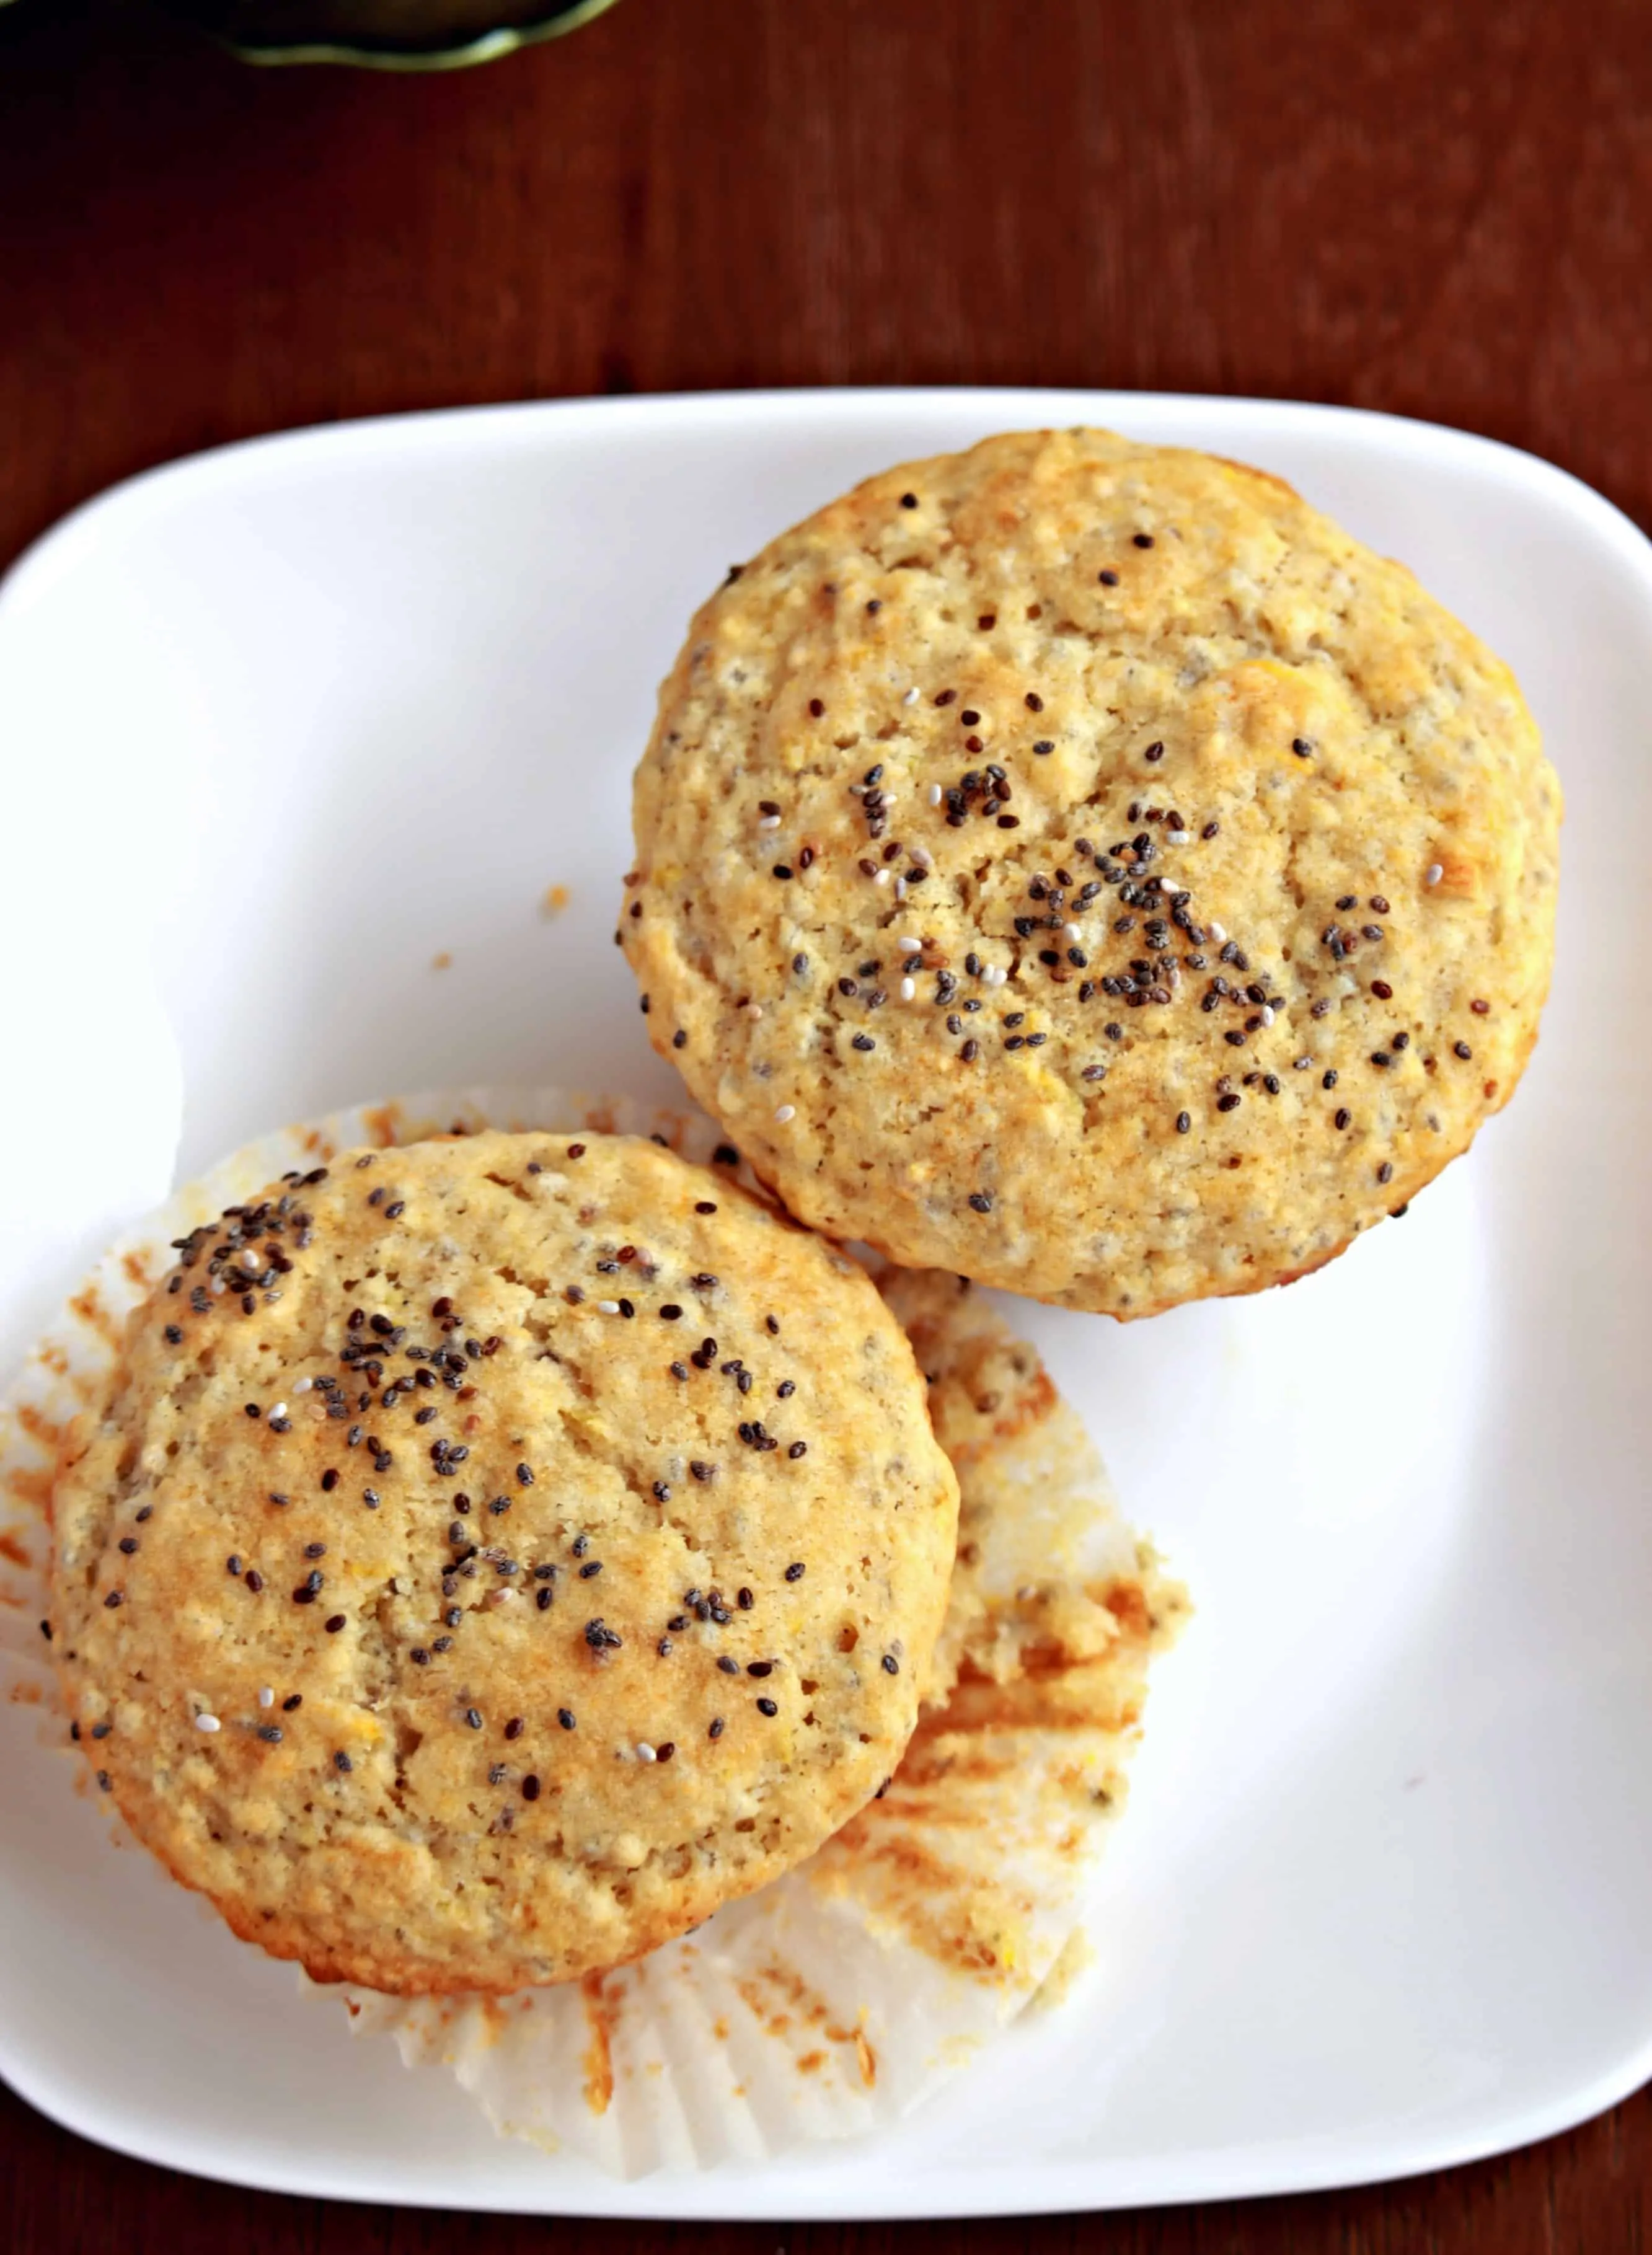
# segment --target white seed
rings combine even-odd
[[[897,902],[903,902],[907,896],[908,888],[904,876],[897,876],[895,881],[894,889],[895,896]]]
[[[943,794],[940,785],[932,783],[928,787],[927,800],[930,806],[938,806],[941,802]]]
[[[758,825],[759,829],[765,832],[777,830],[780,825],[782,818],[778,816],[764,816],[759,818]]]
[[[1166,833],[1167,842],[1177,846],[1184,846],[1191,842],[1191,833],[1184,828],[1171,831]]]
[[[777,1108],[774,1115],[775,1120],[777,1124],[784,1125],[791,1120],[795,1116],[796,1107],[789,1103]]]
[[[656,1749],[650,1743],[640,1741],[635,1746],[636,1755],[639,1760],[646,1764],[653,1764],[657,1760]]]
[[[915,980],[910,976],[903,978],[899,989],[901,999],[906,1001],[914,1000],[917,991]]]
[[[196,1715],[194,1718],[196,1728],[203,1732],[214,1733],[220,1731],[221,1727],[220,1718],[214,1715],[202,1712]]]
[[[914,685],[906,691],[902,701],[904,706],[910,707],[917,702],[920,693],[918,687]]]
[[[1437,862],[1431,865],[1424,872],[1424,882],[1426,886],[1434,887],[1441,882],[1444,875],[1443,866]]]
[[[1207,928],[1209,936],[1212,940],[1219,945],[1226,943],[1228,936],[1225,927],[1213,919]]]
[[[250,1249],[243,1251],[239,1257],[241,1265],[250,1273],[256,1273],[263,1268],[263,1259],[259,1254]]]
[[[1263,1027],[1271,1027],[1276,1018],[1276,1013],[1270,1007],[1264,1005],[1260,1008],[1260,1015]]]
[[[874,882],[879,884],[887,884],[890,882],[891,873],[888,867],[879,868],[876,872]]]
[[[618,1300],[599,1300],[598,1306],[599,1311],[605,1314],[615,1315],[620,1313],[620,1304]]]
[[[273,1688],[266,1686],[260,1689],[257,1695],[257,1704],[262,1708],[267,1708],[274,1704],[275,1694]]]
[[[269,1414],[272,1418],[285,1416],[288,1413],[288,1405],[285,1401],[276,1404]]]
[[[301,1394],[313,1390],[313,1380],[308,1377],[304,1377],[293,1382],[293,1392]]]
[[[899,951],[903,954],[921,952],[923,943],[920,938],[907,936],[897,938],[896,945]]]
[[[1075,923],[1069,922],[1063,927],[1065,934],[1070,940],[1076,942],[1080,940],[1083,936],[1080,926]]]

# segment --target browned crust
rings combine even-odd
[[[668,678],[636,788],[636,859],[619,932],[651,1005],[647,1031],[777,1194],[808,1225],[915,1268],[951,1268],[1036,1298],[1133,1319],[1199,1296],[1237,1296],[1314,1272],[1431,1182],[1509,1098],[1531,1051],[1550,962],[1558,791],[1512,675],[1401,567],[1369,554],[1263,470],[1087,432],[1013,434],[872,479],[780,537],[701,608]],[[1213,957],[1183,966],[1164,1012],[1074,1008],[1079,985],[1145,940],[1118,936],[1105,899],[1080,931],[1086,971],[1007,938],[1041,870],[1080,864],[1074,836],[1129,837],[1136,801],[1193,814],[1194,833],[1163,864],[1201,918],[1238,932],[1283,1003],[1239,1057],[1213,1047],[1240,1017],[1197,1015]],[[1047,1046],[1037,1064],[998,1056],[992,1016],[942,1031],[936,971],[1009,946],[1013,984],[987,1005],[1020,1010]],[[925,934],[913,1006],[884,1012],[864,1057],[847,1055],[860,1001],[837,1000],[837,976],[873,958],[888,980],[892,931]],[[997,750],[1015,786],[1015,839],[973,820],[949,824],[934,791]],[[930,854],[931,880],[896,919],[871,885],[885,832]],[[843,790],[868,757],[901,804],[892,822],[868,825]],[[1380,931],[1326,958],[1325,925],[1381,899]],[[1130,559],[1097,612],[1095,546]],[[1332,1065],[1353,1107],[1350,1133],[1317,1098]],[[806,936],[815,985],[788,986],[790,952]],[[966,1073],[956,1053],[966,1032],[993,1054]],[[765,862],[808,852],[783,893]],[[1282,1083],[1269,1102],[1240,1073],[1260,1065]],[[1099,1021],[1125,1016],[1123,1045],[1107,1049]],[[1129,547],[1132,521],[1155,524],[1149,553]],[[761,804],[780,808],[777,845],[757,825]],[[1425,1087],[1416,1065],[1438,1049],[1441,1077]],[[977,1187],[993,1198],[990,1219],[964,1211]],[[1043,730],[1055,756],[1033,758],[1026,738]],[[1142,764],[1146,737],[1161,740],[1162,766]],[[1375,1057],[1390,1033],[1411,1056]]]
[[[60,1437],[53,1485],[52,1647],[69,1712],[116,1809],[172,1877],[212,1901],[235,1933],[314,1977],[404,1994],[506,1993],[640,1957],[806,1857],[875,1792],[905,1746],[943,1611],[955,1536],[956,1482],[932,1436],[909,1344],[863,1274],[756,1198],[644,1141],[582,1134],[434,1139],[393,1153],[395,1191],[376,1205],[351,1153],[305,1199],[270,1299],[205,1290],[228,1221],[203,1233],[118,1337],[102,1400]],[[774,1449],[742,1448],[735,1364],[759,1380]],[[634,1322],[601,1311],[602,1260],[618,1252]],[[723,1361],[671,1374],[714,1319]],[[721,1617],[685,1606],[685,1588],[728,1584]],[[384,1324],[376,1375],[344,1354]],[[333,1419],[341,1370],[369,1390]],[[903,1671],[877,1665],[892,1640],[910,1655]],[[432,1464],[464,1437],[461,1472]],[[598,1649],[584,1630],[604,1622],[620,1643]],[[320,1557],[320,1601],[299,1585]],[[686,1468],[716,1454],[703,1486]]]

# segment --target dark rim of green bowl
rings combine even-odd
[[[237,38],[225,31],[207,26],[219,43],[244,60],[262,65],[333,64],[395,72],[446,71],[480,64],[573,31],[615,4],[615,0],[562,0],[560,4],[517,22],[504,24],[445,46],[418,46],[408,43],[376,42],[326,36],[264,42]]]

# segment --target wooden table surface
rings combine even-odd
[[[1166,388],[1350,402],[1462,425],[1550,455],[1652,523],[1652,27],[1641,0],[1464,0],[1422,9],[1341,0],[629,0],[570,39],[480,70],[421,80],[244,68],[131,0],[66,0],[60,13],[0,32],[0,564],[68,508],[116,478],[198,447],[311,420],[525,397],[760,385],[975,382]],[[1178,2251],[1613,2254],[1652,2241],[1652,2107],[1644,2093],[1606,2118],[1525,2154],[1386,2189],[1110,2218],[902,2228],[902,2246]],[[114,2246],[130,2255],[240,2246],[249,2255],[540,2247],[544,2223],[332,2207],[211,2188],[87,2147],[0,2091],[0,2244],[17,2255]],[[605,2247],[881,2251],[895,2228],[602,2227]]]

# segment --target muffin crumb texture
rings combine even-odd
[[[1009,435],[875,477],[775,541],[704,605],[667,683],[635,788],[636,866],[627,879],[617,933],[640,982],[648,1034],[800,1219],[914,1268],[941,1268],[1048,1300],[1132,1318],[1201,1296],[1250,1291],[1315,1269],[1424,1186],[1511,1095],[1535,1039],[1551,959],[1560,793],[1513,676],[1403,569],[1367,551],[1272,476],[1207,456],[1077,431]]]
[[[244,1937],[327,1979],[397,1993],[504,1992],[627,1963],[809,1856],[874,1794],[902,1760],[927,1682],[956,1545],[957,1483],[931,1433],[910,1348],[865,1274],[727,1180],[632,1137],[484,1134],[343,1156],[280,1183],[179,1243],[177,1265],[133,1314],[102,1398],[68,1430],[53,1485],[51,1644],[74,1732],[135,1833]]]

